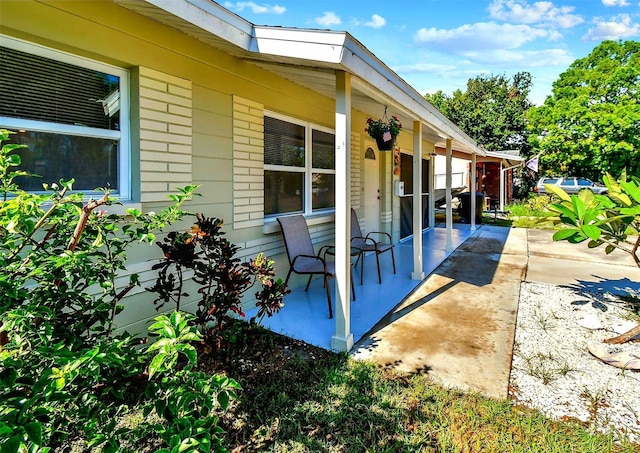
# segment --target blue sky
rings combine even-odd
[[[465,89],[467,80],[481,74],[502,74],[510,77],[519,70],[532,73],[534,86],[530,98],[539,105],[551,92],[551,85],[574,60],[587,56],[593,48],[605,39],[640,40],[640,0],[564,0],[542,1],[520,0],[397,0],[393,1],[331,0],[219,1],[222,5],[255,24],[348,31],[421,93],[434,92],[440,89],[449,94],[456,89]]]

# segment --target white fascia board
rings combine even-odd
[[[295,58],[333,64],[338,64],[342,61],[342,57],[346,33],[318,30],[297,29],[263,26],[254,26],[254,42],[249,50],[262,54]]]
[[[181,1],[171,0],[145,0],[146,2],[166,11],[175,16],[187,21],[212,34],[228,41],[236,45],[245,50],[249,50],[252,39],[253,24],[214,2],[207,0],[185,0]]]
[[[487,151],[486,153],[486,157],[491,158],[501,159],[518,162],[522,162],[525,160],[523,157],[511,154],[497,152],[491,151]]]

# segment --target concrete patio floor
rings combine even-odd
[[[425,373],[444,386],[476,391],[495,398],[505,398],[507,394],[521,280],[525,276],[527,261],[527,243],[526,230],[484,225],[447,258],[409,297],[396,307],[355,345],[352,354],[355,359],[375,361],[381,365],[412,373]]]
[[[578,245],[552,241],[553,232],[548,230],[520,229],[484,225],[453,253],[405,300],[395,308],[356,344],[352,351],[353,358],[374,361],[381,365],[412,373],[425,373],[443,386],[479,392],[490,397],[507,399],[521,282],[523,281],[565,286],[584,291],[606,291],[618,294],[640,294],[640,272],[629,255],[618,251],[606,256],[603,249],[589,250],[586,243]]]
[[[397,272],[394,276],[390,252],[380,255],[381,262],[382,284],[378,283],[374,254],[367,256],[365,260],[364,283],[360,285],[360,265],[353,272],[355,286],[356,300],[351,303],[351,329],[355,342],[364,335],[391,310],[411,293],[422,282],[410,279],[413,268],[413,243],[411,239],[395,245],[395,253]],[[289,336],[326,349],[331,349],[331,338],[335,332],[334,319],[329,319],[325,292],[321,278],[317,277],[312,281],[308,291],[303,291],[308,277],[293,275],[289,281],[293,291],[284,298],[285,307],[277,315],[263,320],[262,324],[274,332]],[[441,226],[423,232],[423,268],[426,276],[441,264],[452,252],[445,252],[446,232]],[[455,224],[453,232],[453,248],[460,246],[471,234],[469,225]],[[277,275],[284,278],[288,270],[288,263],[285,255],[270,257],[276,260]],[[254,314],[254,310],[247,310],[247,318]],[[331,283],[333,291],[333,278]]]

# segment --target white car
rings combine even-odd
[[[601,184],[595,183],[586,178],[578,177],[542,177],[538,182],[534,190],[538,193],[545,193],[544,184],[553,184],[558,186],[569,194],[577,194],[582,189],[587,188],[592,190],[596,194],[607,194],[607,187]]]

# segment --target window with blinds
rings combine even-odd
[[[17,151],[22,157],[22,169],[39,177],[22,178],[18,181],[23,190],[42,191],[42,184],[75,178],[74,189],[89,195],[97,189],[110,188],[112,194],[127,199],[129,193],[128,154],[128,75],[126,71],[57,51],[3,36],[0,48],[0,127],[17,132],[11,136],[12,142],[28,145]]]
[[[335,136],[331,131],[321,129],[317,126],[279,115],[266,114],[264,120],[264,180],[265,184],[264,211],[265,216],[273,216],[290,213],[310,214],[324,210],[332,210],[335,206]]]

